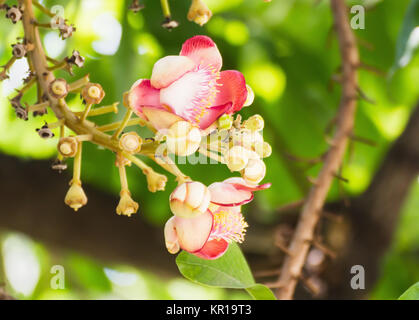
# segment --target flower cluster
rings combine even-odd
[[[174,215],[167,223],[165,229],[166,246],[169,252],[175,253],[182,249],[206,259],[215,259],[223,254],[231,241],[242,242],[247,225],[241,213],[241,206],[253,199],[253,191],[268,188],[269,184],[259,185],[266,173],[266,167],[262,159],[270,155],[271,147],[263,138],[261,132],[264,126],[264,119],[258,114],[242,122],[240,115],[233,118],[235,113],[253,102],[254,95],[241,72],[234,70],[221,71],[222,59],[215,42],[205,36],[195,36],[184,43],[179,55],[163,57],[154,64],[151,79],[140,79],[131,88],[124,98],[126,106],[130,108],[156,132],[154,139],[165,147],[155,154],[156,158],[173,154],[177,156],[191,156],[198,152],[227,165],[232,172],[239,172],[242,176],[228,179],[223,182],[213,184],[208,187],[197,181],[178,181],[181,183],[170,196],[170,208]]]

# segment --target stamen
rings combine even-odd
[[[216,82],[220,77],[219,72],[213,66],[209,65],[204,66],[200,64],[194,72],[201,74],[201,80],[199,84],[200,89],[196,94],[194,98],[191,102],[191,106],[188,111],[190,114],[190,118],[194,120],[198,124],[200,121],[207,112],[207,111],[213,104],[215,100],[216,96],[218,92],[217,86],[220,85]]]
[[[209,240],[218,239],[223,239],[229,243],[233,241],[240,243],[244,242],[244,236],[248,225],[245,221],[243,215],[238,211],[234,211],[231,209],[226,209],[222,208],[213,214],[214,218],[214,225]]]

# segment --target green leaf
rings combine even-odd
[[[213,287],[240,289],[246,289],[249,294],[255,299],[274,299],[273,293],[266,287],[260,284],[256,284],[246,260],[237,244],[231,243],[226,253],[220,258],[213,260],[208,260],[202,259],[184,251],[177,256],[176,261],[179,270],[183,276],[191,281],[196,283]]]
[[[259,284],[255,284],[254,286],[246,288],[246,290],[253,299],[258,300],[276,300],[276,298],[272,291],[267,287],[265,285]]]
[[[409,63],[412,58],[415,51],[419,46],[419,0],[411,0],[404,18],[402,27],[398,37],[396,48],[396,58],[394,64],[390,73],[392,75],[397,69],[405,66]]]
[[[419,282],[417,282],[417,283],[413,285],[402,294],[399,298],[399,300],[419,300]]]

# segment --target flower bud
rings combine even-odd
[[[228,150],[226,157],[227,167],[232,171],[239,171],[245,168],[249,160],[248,154],[248,150],[241,146],[234,146]]]
[[[119,146],[125,151],[132,154],[140,152],[142,144],[142,138],[135,132],[130,132],[123,134],[120,138],[119,142]]]
[[[246,84],[247,93],[247,97],[245,102],[243,106],[246,107],[251,105],[252,103],[253,105],[254,98],[255,96],[253,91],[251,87],[250,86]]]
[[[151,170],[146,170],[142,172],[147,175],[146,176],[148,185],[148,190],[153,193],[157,191],[164,191],[166,186],[167,178],[166,176],[155,172]]]
[[[272,153],[272,149],[271,145],[267,142],[256,142],[254,146],[254,149],[257,154],[262,158],[266,158],[270,156]]]
[[[99,104],[103,99],[105,95],[105,93],[101,85],[100,84],[88,83],[82,90],[81,94],[83,98],[86,102],[88,104]]]
[[[242,172],[242,176],[246,182],[253,185],[257,185],[265,176],[266,172],[266,166],[264,162],[262,160],[258,159],[250,159],[247,165]]]
[[[178,121],[171,126],[168,131],[166,143],[169,151],[170,152],[180,156],[187,156],[192,154],[197,151],[200,145],[201,141],[201,134],[199,129],[187,121]]]
[[[203,184],[199,182],[185,182],[179,186],[174,190],[170,196],[170,208],[174,215],[185,218],[190,218],[198,216],[206,212],[209,206],[210,202],[210,193],[207,187]]]
[[[57,147],[60,154],[65,157],[73,157],[76,155],[78,148],[78,140],[74,137],[69,136],[71,137],[64,137],[60,139]]]
[[[125,215],[129,217],[133,214],[137,212],[139,206],[137,202],[136,202],[132,199],[129,191],[127,190],[122,190],[120,194],[120,200],[118,205],[116,209],[116,213],[119,215]]]
[[[225,114],[218,119],[218,129],[221,130],[228,130],[232,127],[233,121],[233,119],[231,115]]]
[[[66,97],[69,91],[69,86],[66,81],[65,79],[56,79],[50,83],[49,87],[49,91],[52,96],[57,99],[60,99]]]
[[[67,193],[64,202],[69,206],[76,211],[82,207],[87,204],[87,198],[81,186],[81,182],[73,182],[72,180],[70,188]]]
[[[211,11],[208,7],[203,1],[204,0],[192,0],[192,3],[188,12],[187,17],[189,21],[192,21],[202,26],[208,22],[212,15]]]
[[[252,116],[248,119],[244,121],[243,126],[244,128],[249,130],[253,132],[255,132],[263,130],[264,126],[264,121],[263,117],[257,114]]]

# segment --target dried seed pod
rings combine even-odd
[[[85,58],[80,55],[79,51],[75,50],[73,50],[72,55],[69,57],[65,58],[66,62],[71,65],[75,65],[80,68],[84,66]]]
[[[84,100],[87,104],[99,104],[103,99],[105,95],[105,93],[101,85],[96,83],[88,83],[82,90],[81,95]]]
[[[173,20],[169,17],[165,19],[162,24],[162,27],[170,31],[171,30],[179,26],[179,23],[177,21]]]
[[[10,102],[13,108],[17,108],[21,107],[22,108],[21,100],[23,95],[24,94],[20,93],[19,94],[15,96],[15,97],[10,100]]]
[[[22,10],[15,5],[13,6],[8,8],[6,15],[6,18],[10,19],[14,25],[16,23],[22,19],[23,14]]]
[[[75,30],[77,29],[73,26],[75,25],[68,25],[64,23],[65,24],[60,24],[59,29],[60,35],[63,40],[64,40],[72,36],[73,32],[77,31]]]
[[[61,79],[56,79],[50,83],[49,87],[49,91],[52,96],[57,99],[60,99],[66,97],[69,91],[69,86],[65,79],[59,78]]]
[[[13,56],[17,58],[18,59],[22,58],[26,55],[27,51],[25,45],[20,43],[16,44],[13,44],[12,47],[12,52]]]
[[[52,169],[58,171],[60,174],[63,170],[64,172],[67,168],[67,164],[65,162],[58,159],[56,159],[51,166]]]
[[[16,107],[15,106],[15,111],[17,118],[21,119],[25,121],[29,120],[28,119],[28,115],[27,111],[24,107],[20,106]]]
[[[46,139],[47,139],[51,138],[55,136],[54,134],[48,126],[49,125],[45,124],[40,129],[36,129],[36,130],[41,138]]]
[[[205,3],[201,0],[192,0],[192,2],[189,10],[187,16],[188,20],[196,23],[201,26],[202,26],[207,23],[212,16],[212,12],[211,11]]]
[[[139,0],[133,0],[132,4],[129,6],[129,10],[134,11],[132,12],[136,13],[143,9],[144,7],[144,5],[142,4],[140,4]]]
[[[120,138],[119,142],[119,146],[125,151],[132,154],[140,152],[142,144],[142,138],[135,132],[127,132],[129,133],[124,133]]]
[[[79,142],[78,142],[77,138],[73,137],[74,136],[71,136],[67,137],[60,138],[57,148],[60,154],[65,157],[73,157],[76,155],[78,147]]]

